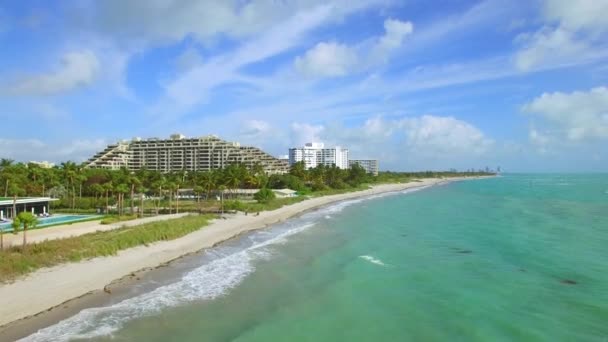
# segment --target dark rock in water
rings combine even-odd
[[[401,234],[402,237],[406,237],[408,235],[406,234]]]
[[[525,272],[523,273],[527,272],[527,270],[523,268],[519,268],[520,273],[521,272]]]
[[[473,252],[470,250],[458,250],[457,253],[464,254],[469,254]]]
[[[571,285],[575,285],[579,283],[575,281],[570,279],[562,279],[561,282],[563,284]]]

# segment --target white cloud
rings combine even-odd
[[[604,87],[600,87],[585,91],[577,91],[570,93],[563,93],[559,92],[543,94],[524,106],[523,110],[541,119],[541,122],[547,125],[558,138],[562,138],[574,142],[580,142],[585,140],[602,139],[608,139],[608,88]]]
[[[238,71],[243,66],[265,59],[292,48],[310,31],[328,20],[332,12],[332,6],[319,6],[309,11],[298,13],[266,31],[261,35],[243,44],[231,54],[213,58],[203,65],[194,68],[180,75],[174,80],[165,85],[166,95],[151,111],[164,115],[178,115],[190,109],[194,106],[206,100],[208,94],[213,88],[229,81],[234,82],[240,81]]]
[[[344,76],[357,64],[357,56],[354,50],[343,44],[331,42],[328,43],[322,42],[306,52],[304,56],[296,58],[294,64],[297,70],[303,74],[311,76],[331,77],[338,76]]]
[[[522,35],[517,38],[518,42],[522,42],[524,46],[516,55],[516,66],[521,70],[526,71],[538,67],[543,67],[545,63],[549,62],[555,64],[562,62],[566,62],[574,58],[578,58],[583,54],[587,53],[589,46],[584,42],[577,40],[571,31],[559,27],[555,29],[546,27],[541,30],[530,35]]]
[[[377,64],[385,62],[388,58],[391,52],[401,46],[405,37],[413,32],[413,24],[410,22],[405,22],[393,19],[386,19],[384,23],[385,32],[383,36],[374,39],[373,43],[367,42],[363,42],[351,46],[334,42],[320,42],[310,49],[302,56],[295,57],[294,65],[295,69],[299,72],[304,75],[315,77],[329,77],[344,76],[358,70],[365,70]]]
[[[388,19],[384,21],[385,34],[381,38],[379,42],[379,47],[385,49],[394,49],[400,47],[405,37],[413,33],[413,24],[410,22],[405,22],[393,19]]]
[[[424,115],[420,116],[386,119],[379,116],[368,119],[359,125],[346,127],[340,124],[330,124],[325,126],[296,123],[292,124],[292,138],[298,145],[312,141],[324,142],[327,146],[340,145],[349,148],[351,158],[375,158],[380,160],[384,167],[405,169],[418,169],[422,168],[439,169],[454,167],[463,168],[485,166],[482,162],[494,155],[487,153],[495,148],[495,143],[478,128],[467,122],[448,116]]]
[[[62,162],[67,160],[71,160],[77,162],[83,162],[97,152],[106,147],[107,143],[104,139],[99,139],[94,140],[86,139],[75,140],[65,143],[56,143],[50,144],[37,139],[0,139],[0,150],[2,153],[0,157],[4,158],[8,158],[23,162],[34,161],[41,161]]]
[[[464,121],[456,119],[452,117],[445,117],[429,115],[425,115],[420,117],[403,119],[400,123],[406,134],[406,143],[412,152],[429,156],[479,155],[487,152],[494,142],[485,136],[478,128]]]
[[[559,22],[566,28],[574,31],[584,29],[599,32],[608,30],[608,20],[606,20],[606,13],[608,13],[608,0],[578,0],[574,2],[570,0],[545,0],[544,7],[545,16],[550,20],[554,20]]]
[[[311,142],[323,142],[322,134],[325,129],[324,125],[313,125],[305,123],[299,123],[295,122],[290,125],[291,131],[291,136],[290,134],[291,142],[292,146],[302,146],[306,143]]]
[[[99,63],[97,57],[90,51],[67,52],[62,58],[61,65],[51,72],[25,77],[10,85],[4,91],[10,94],[25,95],[47,95],[59,93],[75,89],[79,87],[86,86],[92,83],[96,77],[99,71]]]
[[[521,35],[516,38],[515,42],[522,45],[515,57],[516,66],[523,72],[550,64],[565,64],[582,63],[606,56],[606,46],[602,39],[608,27],[608,22],[605,18],[604,13],[608,12],[608,0],[581,0],[575,2],[564,0],[543,0],[542,19],[545,24],[542,28],[535,32]]]
[[[136,1],[107,0],[95,4],[93,17],[89,24],[91,29],[106,35],[114,36],[119,40],[139,41],[145,44],[162,44],[179,41],[190,35],[202,43],[211,43],[221,35],[235,39],[241,39],[251,37],[261,33],[295,13],[308,11],[320,5],[328,5],[328,1],[320,0],[293,1],[253,0],[248,1],[234,0],[207,0],[203,1],[191,0]],[[351,12],[373,5],[385,3],[387,0],[339,0],[331,3],[333,18],[338,19]]]

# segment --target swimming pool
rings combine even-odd
[[[38,222],[37,227],[43,227],[56,224],[76,222],[91,219],[97,217],[102,217],[99,215],[71,215],[55,215],[48,217],[38,218]],[[12,231],[11,223],[0,223],[0,229],[7,231]]]

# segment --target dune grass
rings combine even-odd
[[[14,247],[0,252],[0,283],[5,283],[44,267],[49,267],[68,262],[76,262],[96,257],[111,256],[123,250],[160,241],[171,240],[178,238],[198,230],[209,224],[214,215],[190,215],[184,217],[163,221],[153,222],[131,227],[127,227],[109,231],[92,233],[70,238],[46,241],[28,245],[25,251],[18,247]]]
[[[128,215],[117,216],[119,215],[114,215],[108,216],[104,218],[100,221],[100,224],[106,225],[120,222],[134,220],[138,218],[138,214],[126,214]]]

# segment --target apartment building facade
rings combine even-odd
[[[356,164],[360,166],[364,169],[365,169],[367,173],[377,176],[379,171],[379,165],[378,160],[372,159],[357,159],[355,160],[349,160],[349,167]]]
[[[330,148],[326,148],[323,143],[306,143],[303,147],[289,148],[289,164],[292,165],[298,162],[304,162],[305,168],[307,169],[314,168],[318,165],[323,165],[330,166],[335,164],[337,168],[345,169],[349,168],[348,159],[349,150],[338,146]]]
[[[192,171],[206,171],[223,168],[231,164],[240,163],[250,168],[259,163],[268,174],[287,173],[289,168],[287,161],[278,159],[255,147],[242,146],[237,142],[229,142],[212,135],[204,137],[188,138],[180,134],[174,134],[168,139],[151,138],[147,139],[135,138],[130,141],[123,141],[109,145],[103,150],[93,156],[85,163],[85,167],[115,169],[125,167],[133,171],[143,168],[163,172],[167,172],[183,170]]]

